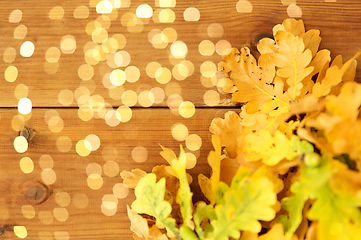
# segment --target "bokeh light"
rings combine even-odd
[[[24,57],[31,57],[33,54],[35,50],[35,45],[31,41],[27,41],[23,43],[20,48],[20,55]]]
[[[80,209],[83,209],[87,207],[89,202],[89,197],[88,199],[87,195],[83,194],[74,194],[73,199],[72,197],[72,202],[75,206],[76,207]]]
[[[141,163],[146,161],[148,157],[148,152],[146,148],[142,146],[138,146],[134,148],[131,153],[132,157],[133,160],[138,163]]]
[[[200,13],[198,9],[194,7],[190,7],[186,9],[183,13],[183,17],[185,21],[198,21],[200,18]]]
[[[69,215],[69,214],[66,208],[54,208],[53,210],[53,214],[54,218],[60,222],[64,222],[68,219]]]
[[[287,8],[287,13],[289,17],[296,18],[301,18],[302,16],[302,10],[298,5],[294,4],[290,4]]]
[[[53,169],[44,169],[41,173],[41,178],[44,183],[48,185],[51,185],[55,183],[57,178],[56,174]]]
[[[118,183],[116,184],[115,184],[113,188],[113,192],[114,196],[115,196],[120,199],[123,199],[127,197],[129,193],[129,188],[128,188],[122,183]]]
[[[184,42],[180,41],[175,41],[171,46],[171,54],[176,58],[183,58],[187,55],[188,51],[187,45]]]
[[[96,6],[96,12],[99,14],[107,14],[112,12],[113,7],[111,2],[107,0],[102,0],[104,1],[99,1],[97,5]]]
[[[185,125],[181,123],[178,123],[173,125],[171,130],[173,138],[178,141],[183,141],[188,137],[189,133],[188,129]]]
[[[66,207],[70,204],[71,200],[71,199],[70,195],[66,192],[64,192],[60,191],[62,192],[57,192],[55,195],[55,200],[57,204],[61,207]]]
[[[24,39],[26,37],[27,33],[27,27],[24,25],[20,25],[16,27],[14,31],[14,39]]]
[[[14,146],[15,150],[19,153],[23,153],[27,151],[28,147],[28,142],[26,138],[22,136],[17,136],[14,140]]]
[[[199,150],[202,145],[202,140],[200,136],[196,134],[192,134],[188,136],[185,141],[186,142],[186,146],[189,150],[194,151]]]
[[[73,14],[74,18],[79,19],[84,19],[88,18],[89,14],[89,10],[87,6],[81,5],[82,6],[77,6],[74,10]]]
[[[87,179],[87,184],[90,189],[96,190],[100,189],[103,185],[103,180],[102,176],[96,173],[93,173],[89,175]]]
[[[195,107],[193,103],[189,101],[186,101],[182,102],[179,106],[179,113],[182,117],[187,118],[189,118],[193,116],[195,112]]]
[[[13,230],[15,235],[19,238],[22,239],[26,238],[28,234],[27,232],[27,228],[26,230],[25,226],[14,226]]]
[[[39,165],[42,170],[47,169],[52,169],[54,165],[54,163],[53,158],[49,155],[45,154],[47,155],[42,155],[39,159]]]
[[[64,16],[64,12],[65,12],[63,8],[60,6],[56,6],[52,8],[49,13],[49,18],[52,20],[61,20]]]
[[[237,12],[244,13],[251,13],[253,10],[253,6],[251,2],[247,0],[239,0],[236,5],[236,8]]]
[[[151,6],[147,4],[142,4],[138,6],[136,10],[136,16],[139,18],[148,18],[152,17],[153,13],[153,10]]]
[[[83,157],[88,156],[91,152],[92,147],[90,143],[88,141],[84,140],[79,140],[76,145],[75,148],[76,148],[76,152],[81,156]]]
[[[16,56],[16,52],[15,48],[11,47],[7,47],[4,51],[3,54],[3,58],[4,62],[8,63],[12,63],[15,60]]]
[[[35,210],[33,206],[29,205],[22,205],[21,207],[21,211],[23,216],[28,219],[33,219],[35,216]]]
[[[8,66],[5,71],[4,73],[4,77],[6,81],[10,82],[14,82],[17,79],[18,75],[18,69],[14,66]]]
[[[9,18],[9,22],[12,23],[19,23],[21,21],[22,17],[22,15],[23,15],[21,10],[17,9],[15,10],[14,10],[10,13]]]
[[[32,172],[34,169],[34,164],[31,158],[27,157],[23,157],[20,161],[20,167],[21,171],[27,174]]]
[[[75,38],[71,35],[67,35],[63,37],[60,42],[60,47],[61,51],[65,54],[73,54],[76,49],[76,42]]]
[[[210,24],[207,28],[207,33],[209,37],[214,38],[219,38],[223,36],[224,30],[221,24],[217,23],[214,23]]]

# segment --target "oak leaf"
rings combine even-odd
[[[314,57],[319,47],[319,45],[321,41],[320,35],[320,31],[315,29],[312,29],[306,32],[305,33],[305,28],[302,20],[296,20],[292,18],[288,18],[290,19],[285,19],[282,24],[280,24],[276,25],[273,29],[273,35],[275,36],[279,31],[283,31],[288,32],[295,36],[296,37],[301,37],[303,40],[306,49],[310,49],[312,53],[312,57]]]
[[[166,201],[164,200],[165,190],[165,179],[163,178],[156,182],[156,176],[153,172],[147,175],[139,180],[137,187],[135,189],[136,200],[131,204],[131,208],[137,212],[137,213],[150,215],[156,218],[156,223],[157,227],[163,228],[165,227],[167,229],[168,235],[175,236],[179,236],[179,231],[176,227],[175,219],[169,217],[171,213],[172,209],[171,205]]]
[[[271,207],[276,201],[276,195],[273,191],[273,185],[267,178],[253,179],[250,177],[245,177],[237,184],[236,188],[232,188],[226,191],[223,196],[224,203],[218,204],[214,208],[216,219],[211,219],[211,224],[214,230],[208,234],[206,240],[227,240],[231,237],[238,239],[240,236],[240,230],[255,232],[259,232],[261,229],[261,225],[258,220],[268,221],[273,219],[275,215],[275,211]]]
[[[351,66],[351,70],[352,69],[355,63],[355,59],[361,55],[361,51],[357,53],[356,53],[354,57],[349,60],[344,64],[340,67],[336,65],[336,64],[327,69],[325,76],[322,80],[316,82],[312,89],[312,95],[318,97],[324,96],[328,95],[331,91],[331,89],[341,83],[345,75],[349,70]]]
[[[241,119],[238,114],[232,111],[228,111],[225,115],[224,119],[218,118],[212,119],[211,125],[209,129],[211,133],[218,136],[220,140],[221,145],[225,147],[225,151],[230,158],[236,158],[238,145],[237,144],[237,138],[242,135],[243,131],[243,126],[241,126]]]
[[[141,216],[127,205],[127,211],[129,220],[130,218],[131,225],[130,230],[132,230],[138,237],[142,237],[146,239],[149,239],[149,228],[147,219],[146,219]]]
[[[288,237],[284,235],[284,230],[282,224],[274,224],[271,229],[265,234],[261,235],[257,240],[296,240],[298,239],[297,236],[293,235],[292,237]]]
[[[245,138],[244,149],[246,158],[246,161],[255,161],[262,160],[263,163],[269,166],[273,166],[280,162],[280,161],[284,159],[291,160],[298,156],[306,153],[313,152],[313,146],[307,142],[300,140],[297,136],[293,135],[288,140],[287,136],[279,131],[276,131],[272,137],[271,133],[266,129],[261,129],[259,132],[253,133],[248,134]]]
[[[130,171],[123,170],[120,174],[123,179],[123,182],[126,187],[134,189],[137,185],[140,179],[147,175],[148,174],[144,171],[140,169],[134,169],[129,172]]]
[[[180,146],[180,151],[179,158],[175,157],[176,156],[172,150],[161,146],[163,151],[160,152],[161,156],[162,156],[170,163],[172,170],[175,175],[179,180],[179,188],[177,192],[176,201],[180,205],[180,210],[183,220],[183,224],[187,227],[193,230],[194,226],[192,219],[192,210],[193,212],[192,197],[193,193],[191,192],[190,187],[188,183],[187,175],[186,171],[187,159],[186,155],[182,146]]]
[[[361,84],[354,82],[346,82],[342,87],[338,96],[332,95],[328,95],[326,98],[326,111],[332,115],[336,115],[340,116],[346,120],[356,120],[359,115],[359,110],[361,103]]]
[[[229,51],[227,55],[223,55],[224,62],[219,62],[219,70],[222,70],[233,82],[237,89],[232,96],[235,101],[240,102],[247,102],[246,109],[248,113],[254,113],[262,109],[265,104],[269,101],[276,100],[276,104],[272,107],[276,108],[278,105],[287,104],[282,100],[283,90],[283,81],[278,81],[274,82],[275,72],[275,65],[271,63],[269,56],[266,54],[261,55],[258,61],[258,66],[256,59],[250,54],[250,50],[247,48],[242,48],[240,53],[238,49],[234,48]]]
[[[311,50],[305,48],[302,38],[295,36],[288,32],[282,31],[278,31],[275,37],[277,41],[278,47],[278,53],[270,54],[270,59],[272,63],[276,65],[279,69],[277,71],[277,75],[287,79],[286,82],[289,86],[288,91],[289,97],[294,100],[299,96],[304,85],[302,82],[305,78],[313,72],[314,68],[313,66],[308,67],[312,59],[312,54]]]

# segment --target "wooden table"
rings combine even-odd
[[[223,74],[215,72],[222,50],[228,46],[239,47],[248,46],[255,50],[255,44],[261,35],[271,33],[272,27],[290,16],[300,17],[301,10],[306,29],[320,29],[322,40],[321,47],[331,50],[333,57],[341,53],[346,60],[361,48],[361,3],[356,0],[322,1],[298,0],[296,5],[289,5],[292,1],[281,0],[217,1],[162,0],[148,1],[131,0],[113,1],[115,7],[110,14],[100,14],[95,11],[107,11],[106,4],[95,0],[57,1],[1,0],[0,5],[0,70],[1,74],[0,101],[0,225],[1,239],[17,239],[13,226],[23,226],[27,231],[27,239],[133,239],[125,208],[134,200],[134,192],[123,187],[119,171],[140,168],[149,172],[155,165],[166,164],[159,154],[159,144],[174,149],[178,154],[180,143],[197,158],[197,165],[188,171],[193,177],[192,189],[199,193],[197,186],[197,174],[202,173],[210,174],[205,158],[211,149],[209,127],[211,120],[215,117],[222,117],[227,110],[239,111],[239,107],[215,85]],[[32,103],[32,112],[21,116],[17,108],[20,98],[29,98]],[[151,18],[136,18],[137,8],[142,4],[147,4],[154,10]],[[20,154],[14,147],[14,140],[20,135],[28,139],[28,150]],[[189,145],[192,137],[202,142]],[[195,201],[202,198],[201,194],[196,194]],[[357,73],[356,80],[360,81],[361,75]],[[195,114],[191,113],[192,108],[194,104]],[[185,100],[189,105],[185,104],[178,106]],[[128,80],[123,83],[125,74]]]

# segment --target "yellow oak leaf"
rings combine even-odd
[[[240,164],[234,159],[229,158],[225,158],[221,160],[221,170],[220,179],[221,181],[226,183],[226,184],[230,185],[234,176],[237,172],[237,171],[240,166]]]
[[[269,38],[264,38],[260,40],[257,46],[257,50],[262,54],[267,54],[276,53],[278,52],[278,48],[276,47],[276,43],[273,39]]]
[[[137,185],[140,179],[147,175],[148,174],[144,171],[140,169],[134,169],[129,172],[130,171],[123,170],[120,174],[123,179],[123,182],[126,187],[134,189]]]
[[[199,174],[198,177],[198,183],[203,194],[211,203],[214,203],[215,201],[215,195],[212,189],[211,182],[209,178],[202,174]]]
[[[273,225],[270,231],[265,234],[261,235],[257,240],[296,240],[298,239],[297,236],[293,235],[292,237],[286,237],[284,234],[284,232],[282,224],[278,224],[280,223]]]
[[[216,135],[212,135],[212,143],[215,150],[214,151],[210,151],[207,159],[208,161],[208,163],[212,169],[211,179],[210,177],[210,179],[213,192],[215,192],[215,190],[220,180],[220,171],[221,151],[221,143],[220,138]]]
[[[237,138],[242,135],[243,131],[243,127],[241,124],[241,120],[238,114],[232,111],[228,111],[225,115],[224,119],[218,118],[212,119],[211,125],[209,129],[211,133],[217,135],[220,139],[221,145],[225,147],[225,151],[230,158],[236,158],[237,154]]]
[[[312,57],[314,57],[316,54],[319,48],[320,42],[321,42],[320,31],[315,29],[312,29],[300,35],[300,36],[303,40],[305,47],[305,48],[310,49],[312,53]]]
[[[329,66],[329,64],[331,60],[330,53],[330,51],[325,49],[324,50],[320,50],[314,57],[309,65],[309,66],[313,66],[314,68],[313,72],[309,75],[312,76],[320,72],[324,67],[326,64],[326,70]],[[324,72],[326,72],[325,69]]]
[[[277,71],[277,75],[287,79],[286,82],[289,86],[288,91],[289,97],[294,100],[298,98],[304,85],[302,82],[305,78],[313,72],[314,67],[309,65],[312,59],[312,54],[311,50],[305,48],[302,38],[295,36],[288,32],[282,31],[278,31],[275,37],[277,41],[279,49],[278,53],[270,54],[270,59],[272,63],[276,65],[279,69]]]
[[[134,240],[169,240],[168,236],[166,234],[162,233],[160,229],[154,225],[149,229],[149,236],[147,237],[139,237],[135,232],[133,235]],[[170,239],[173,240],[177,240],[175,239]]]
[[[305,33],[305,29],[304,24],[302,20],[296,20],[292,18],[288,18],[290,19],[285,19],[282,24],[278,24],[273,28],[273,32],[274,36],[280,31],[288,32],[292,34],[296,37],[298,37],[302,38],[305,46],[305,49],[310,49],[312,53],[313,58],[316,54],[318,49],[321,41],[320,35],[320,31],[315,29],[312,29],[306,32]]]
[[[273,166],[277,164],[284,159],[292,160],[296,157],[302,154],[313,152],[313,146],[309,143],[305,141],[300,140],[296,135],[292,135],[290,139],[284,134],[279,131],[275,131],[274,136],[266,129],[261,129],[260,131],[246,135],[245,140],[244,148],[245,156],[246,161],[253,161],[262,160],[263,163],[269,166]]]
[[[321,80],[315,83],[312,90],[312,95],[318,97],[324,96],[328,95],[331,91],[331,89],[341,83],[345,75],[349,70],[351,66],[352,69],[354,64],[355,59],[361,55],[361,51],[357,53],[356,53],[354,57],[349,60],[344,64],[340,67],[336,65],[336,64],[327,69],[325,77]]]
[[[256,233],[248,231],[244,231],[242,234],[240,239],[238,240],[258,240],[258,233]]]
[[[342,117],[346,120],[356,120],[359,114],[359,110],[361,103],[361,84],[354,82],[346,82],[341,88],[339,96],[331,95],[326,96],[326,106],[327,112],[333,115],[337,115]]]
[[[361,193],[361,173],[358,171],[350,170],[348,166],[346,164],[342,163],[339,161],[334,161],[333,163],[335,167],[339,170],[338,171],[334,173],[333,177],[330,180],[330,186],[335,192],[342,193],[346,193],[352,196],[357,196],[361,201],[360,191]]]
[[[279,174],[272,169],[271,167],[264,165],[255,172],[252,176],[254,178],[259,179],[257,178],[267,177],[273,184],[274,188],[274,192],[277,194],[283,190],[284,186],[284,185],[283,181],[279,178]]]
[[[334,154],[336,155],[341,154],[349,154],[351,159],[356,159],[361,160],[361,120],[353,121],[348,120],[344,120],[337,123],[333,125],[333,128],[326,132],[326,137],[332,145]]]
[[[147,219],[144,218],[135,211],[132,209],[127,205],[127,211],[129,220],[130,218],[131,224],[130,230],[134,232],[138,237],[142,237],[146,239],[150,239],[149,232],[149,228]]]
[[[232,80],[237,89],[232,96],[234,101],[241,102],[247,102],[246,109],[248,113],[254,113],[262,109],[265,104],[269,101],[275,100],[276,104],[272,106],[275,108],[279,105],[287,105],[287,103],[282,100],[283,90],[284,85],[282,81],[274,81],[275,73],[275,65],[271,63],[269,54],[262,54],[258,60],[258,66],[256,59],[250,54],[250,50],[247,48],[242,48],[240,52],[237,48],[233,48],[227,54],[222,56],[224,61],[219,63],[219,70],[223,70],[224,74]]]
[[[292,33],[295,36],[301,36],[301,34],[305,33],[305,28],[302,20],[296,20],[292,18],[287,18],[289,19],[285,19],[282,24],[278,24],[273,27],[273,35],[275,35],[280,31],[284,31]]]

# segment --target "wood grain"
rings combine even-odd
[[[194,180],[191,187],[197,192],[194,201],[202,199],[197,186],[197,174],[202,173],[209,174],[210,170],[206,162],[206,158],[212,147],[210,143],[210,134],[208,130],[211,121],[215,116],[222,117],[228,109],[198,109],[192,119],[185,119],[172,113],[166,109],[133,109],[133,119],[126,123],[122,123],[115,127],[109,127],[103,119],[94,119],[89,122],[83,122],[77,117],[76,109],[56,109],[64,123],[64,129],[58,133],[51,132],[44,119],[44,115],[50,109],[33,109],[31,118],[25,124],[34,131],[34,136],[29,142],[28,150],[24,153],[16,153],[13,144],[14,138],[19,135],[18,131],[12,130],[11,123],[13,117],[17,115],[17,110],[1,109],[0,114],[1,118],[0,123],[1,164],[0,173],[1,178],[0,199],[0,209],[7,209],[10,219],[2,219],[0,223],[10,225],[24,225],[28,230],[28,239],[38,239],[39,232],[46,232],[67,231],[72,239],[83,239],[87,238],[100,239],[132,239],[126,212],[126,205],[131,203],[134,199],[132,190],[125,199],[119,199],[117,215],[109,217],[104,215],[101,210],[102,197],[106,194],[112,194],[113,185],[123,182],[119,174],[115,177],[109,177],[103,174],[104,185],[98,190],[93,190],[88,187],[86,168],[90,163],[96,163],[103,167],[107,159],[111,158],[119,165],[120,171],[140,168],[149,172],[156,165],[166,164],[165,160],[159,155],[160,149],[159,144],[172,149],[179,154],[179,144],[186,144],[173,139],[171,132],[172,125],[178,122],[185,124],[188,128],[189,134],[198,134],[202,139],[202,148],[194,153],[199,156],[197,166],[189,170]],[[22,185],[28,181],[42,181],[39,160],[42,155],[50,155],[55,163],[53,169],[57,177],[56,182],[48,186],[52,192],[47,200],[40,204],[34,204],[22,196]],[[48,225],[41,222],[38,215],[40,211],[53,211],[53,209],[59,207],[55,200],[56,192],[67,192],[72,199],[75,194],[85,194],[89,199],[89,205],[84,209],[79,209],[72,203],[66,207],[70,217],[64,222],[55,221]],[[95,134],[100,138],[101,144],[99,149],[84,157],[78,155],[74,147],[78,141],[90,134]],[[138,146],[144,146],[148,152],[148,159],[142,163],[135,162],[132,158],[132,150]],[[57,147],[56,142],[61,135],[71,138],[72,146],[68,152],[60,152]],[[30,157],[34,163],[34,171],[28,174],[23,173],[20,169],[19,162],[24,157]],[[21,212],[21,206],[31,204],[37,213],[33,219],[26,219]],[[103,154],[103,150],[110,147],[114,148],[117,153],[107,157]],[[14,239],[13,232],[6,232],[2,239]]]
[[[34,3],[30,1],[21,0],[16,2],[4,0],[0,2],[0,21],[2,32],[0,39],[0,54],[8,47],[14,47],[17,53],[14,63],[6,63],[0,60],[0,72],[4,72],[9,65],[15,65],[19,71],[19,75],[16,81],[12,83],[5,82],[2,73],[1,77],[2,85],[0,92],[0,101],[3,106],[15,107],[18,101],[14,96],[15,87],[22,83],[29,87],[29,97],[35,106],[43,107],[62,106],[58,101],[57,96],[62,89],[69,89],[74,92],[79,86],[84,84],[94,88],[93,94],[99,94],[113,106],[120,106],[122,102],[109,97],[108,89],[103,86],[102,81],[104,74],[113,71],[104,61],[94,66],[95,73],[91,81],[87,82],[81,80],[78,75],[78,68],[85,63],[83,47],[88,42],[93,40],[85,31],[86,25],[97,18],[98,14],[91,7],[89,17],[85,19],[77,19],[73,18],[73,12],[76,7],[82,5],[88,5],[88,0]],[[287,16],[287,6],[283,6],[281,1],[274,1],[262,0],[252,1],[253,7],[252,13],[240,13],[236,11],[236,1],[178,1],[176,7],[171,9],[175,12],[176,20],[172,23],[156,23],[150,20],[141,33],[129,33],[126,27],[121,24],[121,17],[128,12],[135,12],[137,6],[145,1],[134,0],[129,8],[119,9],[117,19],[112,21],[108,31],[109,36],[120,32],[127,38],[127,44],[123,50],[129,52],[131,59],[130,65],[139,67],[141,77],[136,83],[124,83],[125,90],[132,90],[138,93],[143,90],[149,90],[153,87],[166,87],[146,75],[145,69],[148,63],[155,61],[172,70],[173,66],[169,61],[170,46],[164,49],[155,49],[148,40],[148,33],[153,29],[174,28],[178,34],[178,40],[185,42],[188,48],[188,54],[186,59],[193,63],[195,71],[191,76],[182,81],[172,78],[171,82],[178,83],[183,99],[191,101],[198,106],[205,106],[203,95],[208,89],[217,89],[211,85],[203,86],[200,81],[201,77],[200,67],[203,62],[210,61],[216,64],[222,59],[216,52],[211,56],[202,56],[198,50],[199,43],[203,40],[211,40],[214,44],[223,39],[228,41],[233,47],[251,46],[257,36],[262,33],[270,33],[273,26],[282,22]],[[302,17],[307,29],[320,29],[322,38],[321,48],[326,48],[332,51],[332,58],[341,53],[346,60],[361,48],[358,37],[361,33],[360,17],[361,3],[356,0],[351,0],[333,3],[321,1],[300,0],[296,2],[302,10]],[[77,48],[73,54],[61,54],[58,71],[54,74],[49,74],[44,71],[45,53],[49,47],[59,47],[61,38],[69,34],[75,37],[77,44]],[[186,22],[183,17],[183,13],[187,7],[196,7],[202,13],[198,22]],[[32,41],[35,45],[35,53],[29,58],[25,58],[19,55],[20,46],[25,41]],[[211,38],[207,33],[207,27],[213,23],[220,23],[225,33],[220,37]],[[48,16],[51,9],[58,5],[63,6],[65,13],[61,20],[50,20]],[[15,28],[22,23],[29,29],[25,39],[14,39],[13,34]],[[20,9],[23,13],[23,17],[20,23],[9,23],[8,18],[10,13],[16,9]],[[155,106],[167,106],[166,99]],[[154,1],[149,2],[154,10],[161,9],[155,6]],[[222,100],[218,105],[223,106],[230,103]],[[229,99],[228,95],[221,95],[221,99]],[[78,106],[75,100],[70,106]]]

